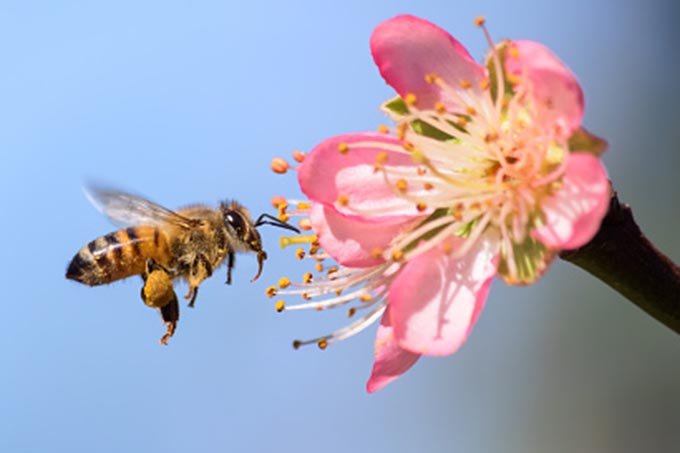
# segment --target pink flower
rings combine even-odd
[[[378,25],[371,39],[371,51],[381,74],[399,95],[383,106],[396,124],[392,133],[355,133],[332,138],[316,146],[298,167],[299,186],[312,203],[295,212],[308,215],[318,242],[311,256],[319,261],[328,255],[341,265],[322,277],[280,293],[303,295],[309,302],[285,307],[289,310],[308,308],[323,309],[352,304],[348,315],[367,309],[366,315],[340,331],[295,345],[317,342],[321,347],[354,334],[381,317],[375,344],[375,363],[367,387],[369,392],[380,389],[410,368],[421,355],[447,355],[456,351],[467,338],[484,305],[493,277],[497,274],[511,285],[535,282],[559,250],[577,248],[593,238],[607,209],[610,194],[606,172],[596,155],[604,143],[581,128],[584,95],[571,72],[546,47],[531,41],[506,41],[495,47],[484,27],[491,48],[486,67],[475,62],[459,42],[437,26],[413,16],[399,16]]]

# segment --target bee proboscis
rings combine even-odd
[[[190,306],[194,305],[200,284],[206,279],[226,260],[227,264],[226,284],[231,284],[236,253],[256,253],[258,269],[253,281],[261,275],[266,256],[257,227],[267,224],[297,231],[294,227],[268,214],[263,214],[254,222],[247,208],[233,200],[222,201],[216,209],[205,205],[194,205],[173,211],[141,197],[120,191],[100,188],[88,188],[86,193],[91,202],[113,221],[126,226],[89,242],[73,257],[66,271],[66,278],[91,286],[103,285],[135,275],[141,275],[144,283],[140,294],[146,305],[159,309],[167,331],[159,342],[166,344],[175,331],[179,317],[179,307],[173,284],[176,279],[185,279],[190,289],[185,296]]]

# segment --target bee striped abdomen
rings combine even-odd
[[[66,277],[91,286],[105,284],[134,275],[141,274],[145,271],[146,261],[151,258],[161,265],[170,266],[171,256],[169,251],[167,235],[157,227],[142,225],[119,230],[100,237],[90,242],[75,255],[68,267]]]

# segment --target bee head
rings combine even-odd
[[[267,259],[267,255],[262,246],[261,237],[247,209],[233,200],[229,202],[223,202],[220,207],[223,217],[225,227],[229,235],[232,239],[232,244],[237,251],[251,251],[257,253],[258,267],[258,271],[256,275],[252,280],[256,280],[261,275],[263,268],[263,263]]]

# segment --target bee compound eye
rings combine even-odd
[[[242,216],[238,213],[234,211],[227,211],[225,214],[225,220],[235,231],[239,236],[243,236],[245,229],[245,221]]]

